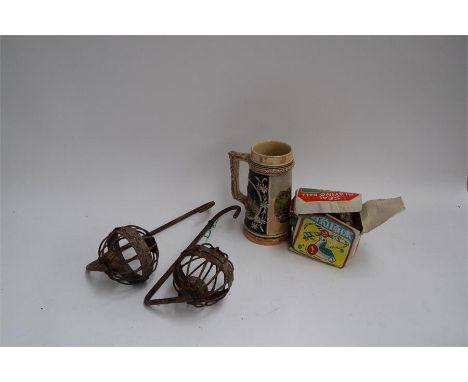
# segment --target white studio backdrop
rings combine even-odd
[[[150,346],[305,345],[466,345],[467,317],[466,211],[467,142],[466,37],[4,37],[1,42],[2,292],[2,345],[146,345]],[[344,269],[337,269],[288,252],[286,245],[265,248],[248,242],[241,233],[242,218],[222,217],[209,240],[228,253],[235,266],[235,280],[229,295],[217,305],[200,310],[184,305],[145,308],[142,297],[217,210],[236,203],[230,196],[228,150],[247,151],[254,142],[266,139],[280,139],[292,144],[296,162],[293,172],[293,189],[302,186],[361,192],[364,200],[402,195],[408,209],[363,237],[357,252]],[[161,254],[158,268],[146,284],[134,287],[117,284],[102,274],[86,274],[84,266],[96,257],[99,241],[118,225],[135,224],[151,229],[211,199],[217,203],[212,212],[193,217],[156,236]],[[247,168],[241,164],[241,187],[246,187]],[[171,295],[171,285],[167,282],[160,295]]]

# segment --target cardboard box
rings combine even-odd
[[[362,205],[361,194],[306,188],[298,188],[291,204],[291,228],[290,251],[342,269],[356,251],[362,234],[375,228],[397,213],[405,208],[401,198],[371,200]]]

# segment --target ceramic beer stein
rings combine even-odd
[[[257,244],[273,245],[287,239],[289,235],[289,207],[291,199],[292,171],[294,164],[292,149],[289,144],[278,141],[261,141],[252,146],[250,154],[233,151],[229,152],[231,175],[231,190],[233,198],[244,204],[246,210],[243,230],[246,237]],[[249,165],[247,196],[239,190],[239,161],[246,161]]]

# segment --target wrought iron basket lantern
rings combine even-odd
[[[147,280],[157,266],[159,257],[159,251],[156,241],[153,236],[160,232],[197,213],[203,212],[211,208],[215,203],[212,201],[196,208],[173,220],[151,231],[148,231],[136,225],[129,225],[116,228],[110,232],[108,236],[103,239],[98,250],[98,258],[86,266],[86,270],[104,272],[111,279],[123,284],[132,285],[141,283]]]
[[[196,307],[202,307],[212,305],[219,301],[227,295],[232,285],[234,278],[234,267],[227,254],[221,251],[219,247],[215,247],[208,243],[201,244],[197,244],[207,231],[212,229],[219,217],[230,211],[235,211],[233,218],[237,218],[241,210],[240,206],[231,206],[219,212],[212,218],[198,235],[186,249],[181,253],[173,264],[151,289],[145,297],[144,301],[145,305],[158,305],[185,302]],[[173,286],[177,293],[177,296],[168,298],[152,299],[154,295],[159,289],[164,284],[171,274],[173,275]]]

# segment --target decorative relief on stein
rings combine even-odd
[[[247,228],[255,233],[262,234],[267,234],[267,228],[269,200],[269,177],[264,175],[258,174],[252,171],[249,172],[247,191],[247,199],[245,203],[245,219],[244,223]]]

